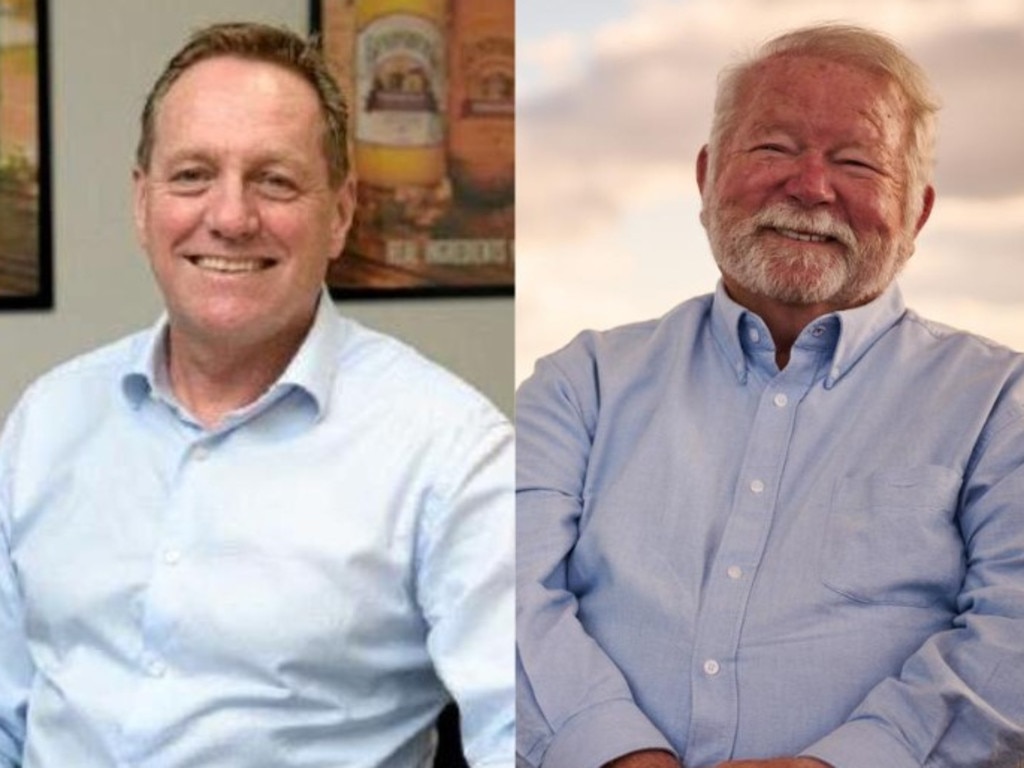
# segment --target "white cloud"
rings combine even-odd
[[[1024,237],[1024,194],[1006,197],[977,199],[942,195],[941,187],[935,205],[935,217],[926,226],[926,232],[940,230],[945,233],[951,232],[979,234],[1008,233],[1014,236]]]
[[[559,33],[551,36],[521,44],[517,50],[518,84],[521,93],[525,92],[534,97],[539,93],[571,87],[573,82],[581,75],[583,61],[582,57],[585,43],[576,35],[568,33]]]

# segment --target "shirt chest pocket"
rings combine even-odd
[[[952,606],[963,579],[965,567],[964,545],[955,517],[961,479],[956,472],[941,466],[923,466],[910,469],[883,471],[861,476],[849,476],[839,480],[834,489],[822,553],[822,575],[825,586],[857,602],[923,607]]]

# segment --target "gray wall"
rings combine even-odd
[[[137,135],[137,117],[147,90],[165,62],[194,28],[216,20],[243,19],[283,23],[303,32],[307,28],[307,0],[60,0],[50,3],[52,117],[56,307],[50,312],[0,313],[0,420],[30,381],[57,362],[152,323],[161,309],[144,254],[135,242],[130,213],[131,160]],[[473,383],[509,415],[513,404],[513,300],[502,297],[344,302],[341,311],[367,324],[403,339]]]

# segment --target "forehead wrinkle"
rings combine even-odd
[[[319,184],[319,164],[322,160],[327,179],[324,183],[332,189],[340,188],[348,172],[343,152],[333,146],[329,112],[320,99],[316,87],[297,72],[286,66],[247,57],[225,54],[203,59],[184,69],[155,103],[146,163],[150,167],[159,154],[167,157],[168,138],[183,143],[190,139],[197,139],[196,132],[211,136],[213,141],[227,133],[227,141],[242,130],[253,137],[256,145],[274,140],[293,153],[284,152],[280,157],[262,159],[264,163],[282,163]],[[286,139],[273,131],[269,137],[259,129],[274,124],[292,133]],[[180,135],[183,130],[189,134],[184,140]],[[232,117],[232,109],[243,117]],[[212,162],[215,152],[205,159]]]
[[[859,93],[870,91],[870,98],[852,113],[853,120],[847,120],[849,138],[843,140],[849,144],[864,147],[884,144],[887,136],[908,134],[910,124],[906,99],[895,83],[874,73],[843,65],[836,65],[874,81],[881,88],[872,88],[869,82],[853,83],[853,89]],[[735,131],[753,134],[779,131],[794,137],[814,130],[813,114],[822,108],[815,103],[803,103],[806,99],[794,100],[792,91],[776,76],[764,88],[752,88],[747,106],[740,112]],[[754,122],[746,122],[752,116],[760,117]]]
[[[758,142],[777,137],[801,145],[798,136],[801,132],[802,125],[795,121],[778,120],[770,121],[765,120],[753,123],[748,129],[746,139],[750,142]],[[877,154],[887,154],[879,140],[865,140],[855,137],[837,140],[829,151],[834,152],[854,150]]]
[[[183,146],[169,150],[162,161],[166,164],[173,165],[192,161],[215,166],[221,166],[225,158],[232,163],[236,157],[242,160],[243,166],[258,168],[278,165],[297,169],[305,167],[308,163],[303,154],[287,146],[279,148],[262,148],[250,153],[238,153],[227,147],[203,146]]]

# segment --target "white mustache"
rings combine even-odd
[[[851,251],[857,248],[857,237],[850,226],[836,219],[829,213],[822,211],[811,212],[795,210],[783,204],[775,204],[756,213],[748,222],[755,228],[786,229],[835,239]]]

